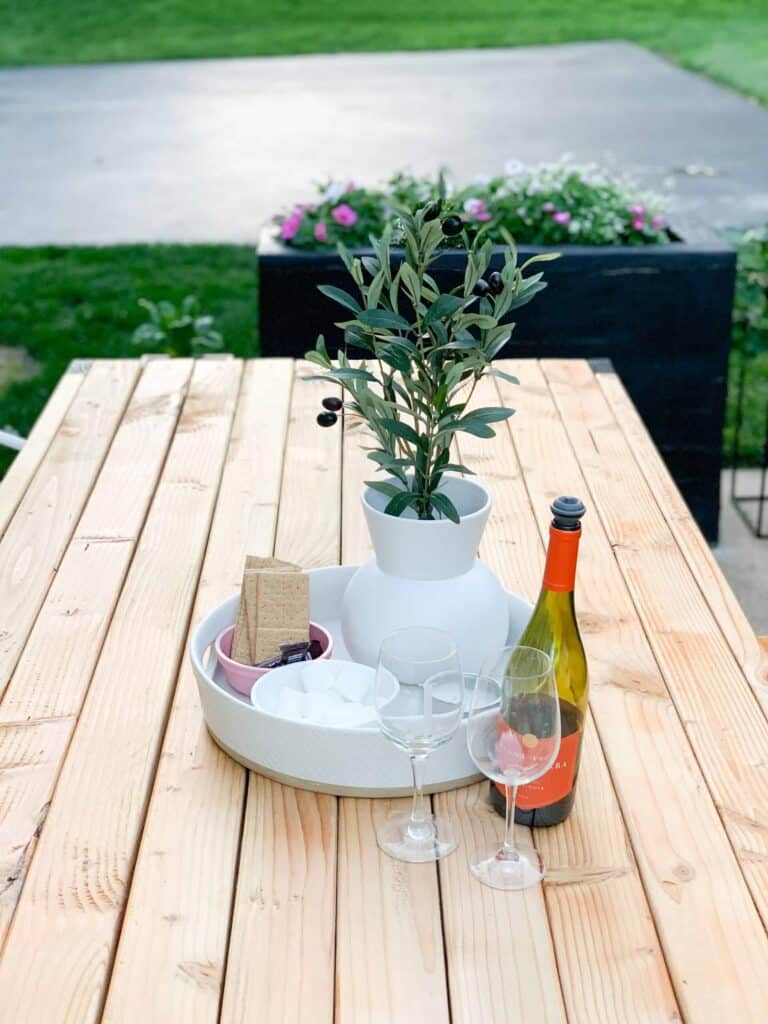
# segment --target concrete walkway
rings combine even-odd
[[[720,537],[718,545],[713,548],[713,553],[753,627],[758,635],[768,635],[768,538],[756,539],[736,511],[730,501],[730,469],[721,474]],[[759,470],[744,470],[739,473],[738,493],[756,495],[759,490]],[[754,515],[756,506],[750,505],[749,514]]]
[[[498,169],[511,157],[529,162],[556,158],[566,150],[583,160],[610,160],[656,184],[671,174],[677,182],[677,207],[714,225],[752,224],[768,218],[768,110],[633,45],[619,42],[499,50],[274,58],[0,70],[0,244],[111,243],[122,241],[255,241],[261,223],[284,204],[305,196],[308,182],[329,175],[373,183],[406,164],[421,172],[446,163],[462,181]],[[681,174],[687,164],[715,170],[715,176]]]

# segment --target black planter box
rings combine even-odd
[[[722,439],[736,256],[729,244],[703,228],[684,230],[685,240],[662,246],[628,247],[562,246],[562,259],[540,266],[550,286],[526,306],[511,313],[517,324],[510,343],[498,357],[540,357],[609,359],[621,377],[705,536],[712,541],[717,540]],[[344,310],[317,291],[317,284],[330,284],[355,291],[336,252],[304,252],[281,245],[269,228],[262,234],[259,251],[260,342],[263,356],[302,356],[322,332],[332,354],[343,340],[333,321],[344,319]],[[443,290],[460,284],[463,276],[463,253],[449,250],[440,256],[433,272]],[[536,252],[550,251],[547,247],[520,246],[520,262]],[[492,265],[501,268],[501,246]]]

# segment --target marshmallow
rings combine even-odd
[[[370,679],[367,673],[354,666],[344,672],[336,679],[335,688],[344,699],[351,702],[364,703],[370,688]]]
[[[283,687],[278,691],[277,710],[277,714],[291,720],[299,720],[304,718],[306,713],[305,704],[307,695],[300,691],[289,687]]]
[[[348,727],[354,727],[366,724],[374,720],[376,716],[374,707],[357,702],[348,702],[333,711],[327,719],[325,724]]]
[[[336,674],[331,662],[327,660],[318,660],[312,662],[308,662],[302,666],[301,680],[305,693],[321,692],[336,688]]]
[[[337,710],[343,707],[343,700],[335,691],[328,690],[310,692],[305,695],[305,717],[310,721],[321,724],[326,722]]]

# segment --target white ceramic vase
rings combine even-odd
[[[362,503],[375,554],[373,558],[359,568],[347,586],[342,605],[342,630],[345,646],[353,659],[367,665],[375,666],[382,639],[394,630],[408,626],[438,627],[456,638],[464,672],[477,673],[484,658],[505,645],[509,626],[508,599],[497,577],[476,557],[480,540],[491,509],[491,496],[481,484],[461,477],[444,478],[441,490],[451,499],[460,515],[459,525],[445,519],[421,521],[411,509],[398,518],[384,513],[388,498],[369,488],[364,489]]]

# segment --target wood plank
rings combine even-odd
[[[717,1020],[728,1014],[739,1020],[759,1020],[765,1013],[756,979],[765,968],[765,936],[674,709],[613,555],[619,555],[599,511],[585,525],[585,542],[582,546],[578,595],[592,681],[591,706],[632,842],[683,1016],[702,1021]],[[545,504],[559,491],[582,493],[594,509],[598,503],[594,482],[577,439],[584,428],[577,409],[563,410],[568,434],[562,426],[544,379],[531,368],[512,363],[505,368],[525,372],[529,383],[522,396],[521,413],[514,436],[543,533],[550,516]],[[600,473],[612,474],[616,489],[612,505],[615,519],[632,524],[633,502],[625,475],[604,464]],[[591,375],[588,365],[563,361],[559,374]],[[529,427],[529,408],[536,411],[535,423]],[[580,467],[575,462],[569,440],[577,449]],[[666,579],[663,574],[657,577],[654,588]],[[552,365],[544,363],[548,377]]]
[[[576,810],[561,828],[534,830],[533,837],[549,868],[544,895],[569,1021],[675,1020],[677,1011],[668,975],[600,744],[592,722],[587,722]],[[531,485],[530,465],[538,460],[539,452],[524,439],[535,439],[545,430],[540,421],[542,411],[527,403],[525,387],[510,386],[504,402],[521,410],[512,421],[513,434],[520,445],[524,477],[508,431],[502,428],[493,442],[461,437],[461,458],[487,482],[494,495],[494,508],[482,543],[482,554],[507,586],[534,601],[540,587],[544,548],[531,505],[548,513],[549,499]],[[480,385],[475,400],[482,406],[497,405],[499,397],[492,379]],[[488,836],[487,849],[500,839],[503,828],[499,817],[489,811],[486,831],[495,825],[496,837]],[[555,459],[550,451],[547,462],[555,479],[563,470],[560,451]],[[543,977],[546,960],[542,952],[530,969]],[[530,1008],[520,1016],[537,1020],[544,1013]],[[530,925],[533,936],[542,935],[542,924]],[[523,977],[523,998],[532,998]],[[543,900],[536,919],[544,916]],[[535,906],[533,893],[528,905]]]
[[[764,708],[768,712],[768,660],[756,641],[755,633],[669,472],[617,374],[600,372],[596,378],[616,420],[623,431],[640,470],[645,478],[665,519],[736,658]]]
[[[562,365],[555,361],[543,364],[554,398],[573,424],[572,441],[634,603],[721,816],[763,921],[768,927],[768,805],[764,799],[768,782],[768,722],[732,653],[630,449],[589,367],[580,363],[564,374]]]
[[[393,860],[378,849],[375,827],[389,812],[408,810],[410,800],[340,799],[336,955],[336,1024],[371,1024],[375,1022],[448,1021],[449,1017],[437,870],[434,864],[411,865]],[[360,448],[361,430],[344,432],[343,447],[342,548],[344,564],[362,563],[371,555],[371,545],[360,502],[364,480],[373,478],[375,467]]]
[[[332,1021],[337,845],[337,799],[331,796],[292,790],[249,772],[246,812],[222,1008],[222,1024],[235,1024],[256,1018],[262,1024],[321,1024]],[[296,367],[274,554],[308,568],[338,562],[340,541],[341,431],[322,429],[314,422],[323,397],[330,392],[327,384],[300,380],[309,368],[301,362]]]
[[[522,893],[508,894],[483,886],[470,875],[468,864],[501,845],[500,819],[488,804],[486,782],[433,797],[439,814],[449,815],[462,836],[458,850],[439,864],[452,1020],[458,1024],[505,1024],[510,1021],[529,1021],[541,1024],[566,1020],[552,947],[552,940],[540,887]]]
[[[184,658],[157,771],[103,1017],[110,1024],[132,1024],[151,1007],[149,1019],[160,1022],[182,1021],[186,1024],[214,1024],[218,1021],[241,831],[247,772],[214,744],[205,727],[191,664]],[[221,487],[192,618],[193,628],[214,606],[238,591],[246,554],[270,554],[273,548],[293,369],[291,361],[263,359],[247,363]]]
[[[61,563],[0,707],[0,879],[0,950],[3,944],[67,748],[173,434],[192,365],[190,359],[152,363],[141,376],[71,543]]]
[[[84,378],[86,368],[81,364],[76,363],[61,377],[34,425],[23,448],[15,457],[2,480],[0,488],[0,536],[1,538],[57,432]]]
[[[25,884],[0,965],[0,1005],[13,1006],[17,1023],[46,1021],[57,1024],[88,1024],[98,1021],[155,767],[173,683],[176,677],[227,446],[241,370],[239,361],[198,362],[169,454],[87,696]]]
[[[366,480],[376,479],[376,465],[366,457],[360,446],[368,443],[364,429],[359,426],[348,428],[345,420],[343,432],[342,511],[341,563],[346,565],[361,564],[369,559],[374,552],[361,504],[361,496]]]
[[[127,361],[109,361],[94,364],[81,385],[0,543],[0,608],[4,617],[0,635],[0,699],[4,693],[21,651],[104,459],[139,372],[139,363]]]
[[[315,371],[310,363],[296,362],[296,377],[293,394],[288,444],[281,494],[275,553],[277,557],[293,561],[306,569],[320,566],[338,564],[340,552],[341,486],[341,431],[337,428],[322,428],[315,421],[323,398],[334,393],[333,387],[320,381],[302,379]]]

